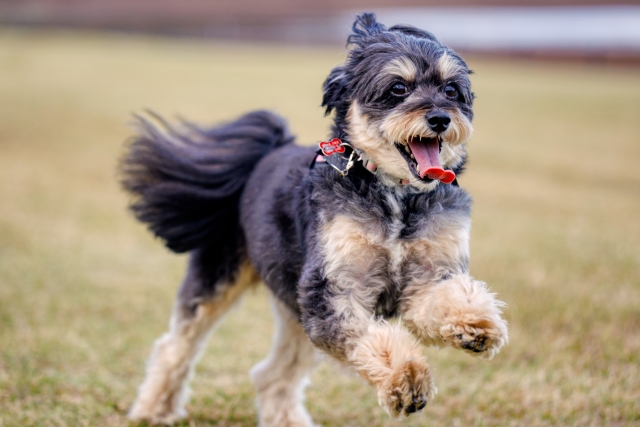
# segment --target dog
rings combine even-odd
[[[259,424],[264,427],[310,427],[314,425],[303,404],[306,379],[323,355],[351,368],[375,389],[380,406],[392,417],[407,416],[423,409],[437,391],[420,344],[455,347],[480,358],[491,359],[508,340],[508,329],[502,313],[503,303],[469,272],[470,197],[456,182],[466,161],[466,145],[472,133],[473,95],[467,63],[428,32],[408,25],[382,26],[370,12],[356,17],[345,63],[333,69],[324,83],[322,105],[334,119],[330,139],[320,144],[321,149],[296,145],[283,119],[268,111],[254,111],[233,122],[212,128],[186,123],[176,126],[139,119],[139,135],[131,142],[121,164],[122,185],[132,195],[131,210],[172,251],[189,254],[189,265],[174,307],[168,332],[156,341],[142,385],[129,414],[130,419],[169,424],[186,416],[187,383],[198,355],[210,331],[246,290],[263,281],[270,291],[277,330],[270,355],[250,371],[258,392]]]

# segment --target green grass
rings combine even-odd
[[[286,116],[303,144],[322,140],[329,124],[319,105],[323,78],[343,57],[342,51],[224,44],[130,36],[24,31],[0,28],[0,426],[127,426],[125,412],[133,400],[152,341],[163,332],[186,259],[169,253],[126,213],[127,199],[117,186],[115,171],[132,113],[148,107],[170,117],[178,115],[207,123],[230,119],[249,109],[272,108]],[[426,349],[440,392],[424,412],[402,422],[408,426],[629,426],[640,425],[640,74],[636,71],[513,62],[490,62],[469,58],[476,94],[476,133],[471,143],[469,168],[459,181],[475,198],[471,246],[473,276],[487,281],[508,305],[511,343],[489,364],[449,349]],[[254,392],[246,371],[268,352],[273,326],[263,289],[249,295],[216,332],[198,368],[187,426],[255,426]],[[359,379],[325,363],[317,372],[308,391],[309,408],[316,421],[326,426],[396,426],[376,404],[375,393]]]

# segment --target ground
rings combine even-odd
[[[130,130],[131,114],[149,108],[165,115],[212,123],[232,118],[249,109],[272,108],[286,116],[303,144],[321,141],[329,123],[319,106],[323,78],[344,58],[341,50],[292,48],[73,32],[35,32],[0,28],[0,426],[127,426],[126,410],[132,402],[153,340],[165,330],[176,287],[184,270],[185,258],[170,253],[126,212],[127,199],[117,186],[116,164]],[[506,304],[512,342],[490,363],[448,349],[426,349],[440,393],[424,412],[401,422],[406,426],[631,426],[640,423],[640,177],[640,75],[639,71],[519,62],[490,62],[470,57],[476,101],[476,133],[471,143],[469,168],[459,181],[474,197],[471,270],[475,277],[486,281]],[[254,392],[246,371],[267,353],[273,327],[263,288],[249,296],[214,335],[198,368],[187,426],[255,426]],[[399,426],[377,406],[375,393],[358,378],[328,364],[323,364],[308,391],[308,407],[317,422],[327,426]]]

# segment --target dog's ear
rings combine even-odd
[[[346,96],[347,88],[347,80],[345,68],[346,67],[340,66],[333,69],[323,84],[323,95],[322,106],[326,108],[325,115],[329,115],[333,109],[334,109],[343,101]]]
[[[361,15],[357,15],[354,23],[352,27],[353,34],[348,37],[347,45],[355,44],[356,45],[360,45],[371,35],[385,31],[385,27],[376,21],[376,17],[374,13],[364,13]]]

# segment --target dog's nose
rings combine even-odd
[[[430,128],[435,132],[440,133],[444,132],[448,128],[451,121],[450,116],[446,113],[442,111],[437,111],[427,114],[427,121]]]

